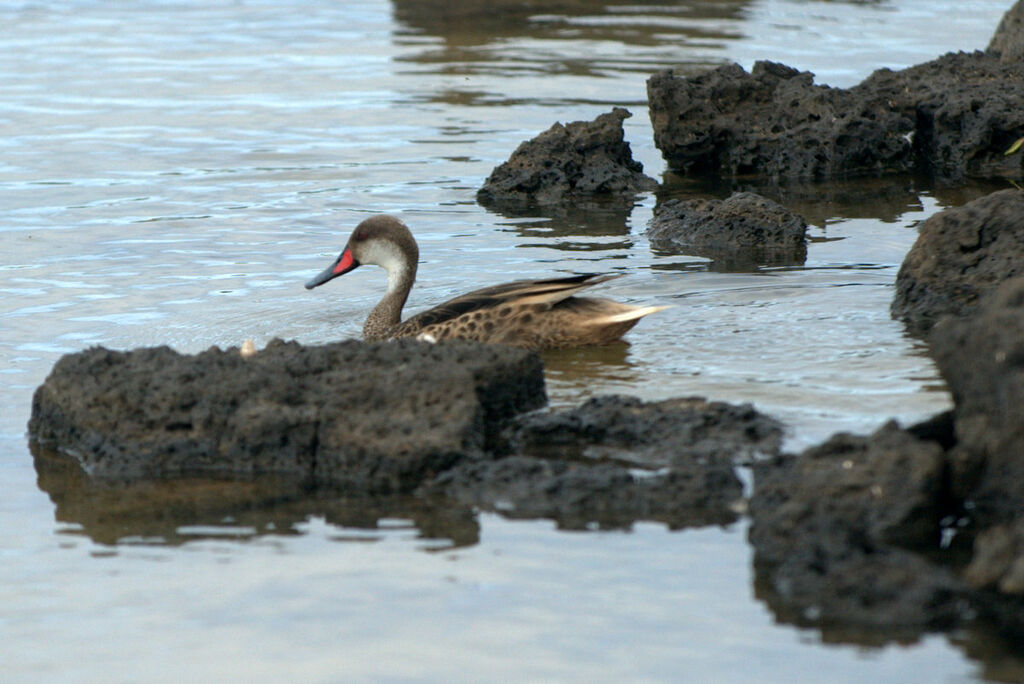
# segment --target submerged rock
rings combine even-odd
[[[545,205],[567,200],[611,198],[630,202],[637,193],[656,189],[658,185],[655,180],[643,174],[643,165],[633,159],[629,144],[624,141],[622,121],[632,115],[626,109],[616,108],[590,122],[557,123],[536,138],[523,142],[506,162],[496,167],[478,192],[478,201],[485,206],[516,207],[533,204]]]
[[[893,317],[903,320],[911,331],[920,335],[930,329],[941,316],[948,315],[962,316],[974,310],[982,297],[1008,278],[1024,273],[1024,191],[1009,189],[993,193],[956,208],[947,209],[930,217],[921,225],[918,238],[904,260],[896,279],[896,291],[891,307]]]
[[[652,247],[659,251],[700,256],[712,259],[718,266],[733,270],[753,270],[759,265],[802,265],[806,258],[806,223],[803,218],[775,202],[754,193],[741,192],[724,199],[671,200],[657,206],[646,232]]]
[[[176,545],[200,539],[249,539],[266,535],[296,535],[314,516],[332,524],[365,531],[352,539],[373,539],[366,533],[379,527],[380,519],[408,518],[425,537],[436,540],[448,539],[454,547],[477,543],[480,528],[470,508],[449,505],[435,506],[411,495],[346,496],[327,490],[312,491],[295,477],[271,475],[229,480],[205,477],[168,479],[157,481],[113,482],[88,477],[75,458],[32,442],[31,447],[39,486],[53,502],[55,520],[75,526],[64,533],[85,535],[99,544],[134,543]]]
[[[737,406],[695,398],[674,399],[647,403],[632,397],[608,396],[595,398],[572,410],[525,415],[518,419],[509,442],[516,455],[493,461],[466,462],[439,476],[428,489],[431,494],[442,495],[457,502],[495,510],[512,517],[545,517],[557,520],[562,527],[581,528],[593,523],[603,527],[625,527],[637,520],[659,520],[673,528],[730,523],[738,519],[737,504],[743,497],[743,486],[733,470],[735,462],[778,453],[782,435],[782,425],[747,405]]]
[[[744,488],[734,472],[735,462],[778,453],[783,427],[749,406],[735,406],[693,398],[646,403],[632,397],[601,397],[570,411],[512,416],[545,403],[541,363],[535,352],[458,342],[433,345],[409,340],[372,344],[355,341],[312,347],[278,341],[249,356],[213,348],[197,355],[182,355],[166,347],[121,352],[97,348],[63,357],[35,393],[29,428],[41,486],[53,496],[62,518],[81,523],[96,538],[113,544],[123,534],[177,538],[166,514],[186,525],[224,515],[233,506],[267,508],[298,507],[323,494],[361,497],[368,511],[378,499],[393,508],[395,494],[415,494],[433,519],[448,519],[437,512],[478,506],[521,517],[551,517],[568,527],[625,526],[638,519],[661,520],[674,527],[727,523],[735,520]]]
[[[735,522],[738,518],[736,504],[743,496],[742,484],[728,464],[720,462],[693,463],[658,474],[638,474],[623,466],[607,463],[591,464],[523,456],[513,456],[493,461],[465,462],[437,477],[427,490],[432,495],[440,495],[458,503],[496,511],[513,518],[550,518],[566,529],[583,529],[594,523],[603,528],[624,528],[638,520],[663,521],[673,529]]]
[[[92,478],[130,480],[201,476],[239,477],[272,473],[292,475],[306,482],[377,493],[409,491],[434,474],[489,448],[502,426],[514,413],[540,406],[546,401],[540,358],[534,353],[509,348],[459,343],[436,345],[411,341],[373,344],[352,341],[315,347],[275,341],[253,357],[242,357],[237,349],[224,351],[214,348],[197,355],[182,355],[166,347],[120,352],[97,348],[63,357],[35,393],[29,429],[32,438],[73,454]]]
[[[688,79],[665,70],[649,78],[647,86],[655,143],[672,169],[682,173],[704,173],[730,177],[761,175],[778,182],[834,179],[916,170],[927,171],[944,180],[971,177],[1024,177],[1024,155],[1003,155],[1013,141],[1024,135],[1024,123],[1018,113],[1024,109],[1024,70],[987,53],[950,53],[933,61],[898,71],[879,69],[862,83],[846,90],[813,84],[813,74],[772,62],[756,62],[750,74],[734,63]]]
[[[762,582],[785,604],[815,623],[894,629],[947,627],[965,616],[964,588],[951,572],[910,551],[939,548],[941,520],[955,508],[946,490],[945,456],[940,444],[920,439],[891,422],[869,437],[841,434],[797,456],[784,456],[755,466],[755,492],[749,504],[752,521],[749,536],[755,550],[755,567]]]
[[[784,427],[776,420],[758,412],[750,404],[738,405],[709,401],[700,397],[677,398],[654,402],[644,402],[634,397],[611,395],[591,399],[575,409],[524,415],[516,421],[510,441],[512,449],[517,453],[538,457],[553,457],[594,462],[609,461],[649,468],[673,467],[693,461],[718,460],[728,464],[751,460],[758,455],[773,455],[779,453]]]

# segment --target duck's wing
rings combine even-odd
[[[586,274],[569,277],[541,280],[521,280],[476,290],[460,296],[410,318],[401,324],[399,334],[413,333],[428,326],[437,325],[475,311],[500,307],[504,304],[526,305],[533,304],[546,304],[553,305],[572,296],[579,291],[621,276],[623,274]]]

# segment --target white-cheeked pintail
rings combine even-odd
[[[437,341],[454,338],[537,349],[559,348],[610,343],[617,340],[643,317],[668,307],[660,306],[637,307],[605,299],[573,296],[580,291],[619,276],[591,274],[544,280],[523,280],[481,289],[462,295],[401,322],[401,312],[415,280],[419,255],[417,243],[404,223],[391,216],[381,215],[364,220],[354,230],[341,254],[332,265],[305,284],[309,290],[366,264],[379,265],[387,271],[388,291],[366,319],[363,330],[364,340],[371,341],[408,337]]]

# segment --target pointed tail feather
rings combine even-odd
[[[653,313],[669,308],[669,305],[637,307],[618,313],[592,318],[586,322],[590,325],[608,325],[630,321],[639,319]]]
[[[519,290],[512,291],[508,294],[518,299],[525,304],[533,304],[540,303],[555,304],[575,295],[579,292],[604,282],[621,277],[624,274],[609,274],[607,275],[595,275],[535,282],[528,285]]]

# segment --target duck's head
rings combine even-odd
[[[414,275],[418,260],[418,248],[411,233],[404,223],[391,216],[381,215],[366,219],[357,225],[340,255],[330,266],[305,284],[306,289],[312,289],[365,264],[373,264],[385,268],[389,275],[389,281],[393,281],[410,272]]]

